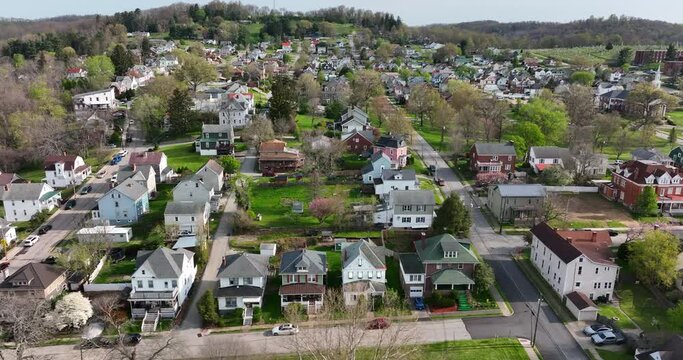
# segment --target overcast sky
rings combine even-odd
[[[556,21],[563,22],[586,18],[590,16],[605,17],[611,14],[632,16],[678,23],[683,23],[683,1],[677,0],[523,0],[423,0],[417,1],[395,0],[244,0],[241,3],[272,7],[274,3],[277,8],[286,8],[290,10],[309,10],[341,5],[378,11],[384,11],[399,15],[408,25],[421,25],[433,23],[450,23],[481,20],[496,20],[505,22],[534,20],[535,21]],[[101,14],[108,15],[118,11],[132,10],[138,7],[143,9],[167,5],[178,1],[168,0],[32,0],[24,1],[4,0],[0,16],[32,19],[74,14]],[[210,0],[191,1],[203,4]]]

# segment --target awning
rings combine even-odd
[[[476,283],[460,271],[453,269],[444,269],[432,274],[432,283],[435,285],[473,285]]]

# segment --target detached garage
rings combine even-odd
[[[598,309],[596,305],[585,294],[581,292],[574,291],[566,295],[566,305],[569,310],[574,316],[577,320],[582,321],[596,321],[598,313]]]

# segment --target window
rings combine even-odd
[[[464,269],[464,264],[460,263],[458,264],[457,265],[457,269]]]
[[[193,222],[195,221],[195,217],[193,215],[191,218],[192,223]]]
[[[580,257],[579,260],[579,262],[583,262],[583,257]]]
[[[351,279],[353,278],[353,271],[349,271],[348,274],[348,278]]]
[[[581,282],[576,282],[575,285],[575,287],[580,287],[581,286]]]
[[[412,219],[409,217],[402,217],[401,220],[402,223],[411,223]]]
[[[362,271],[358,271],[357,273],[357,277],[358,279],[362,279],[363,277],[363,273]]]
[[[559,270],[561,262],[559,260],[558,263],[557,267]]]
[[[436,269],[438,270],[442,268],[442,265],[440,264],[436,264]]]
[[[582,273],[582,268],[580,265],[578,268],[578,275],[581,275]]]
[[[172,283],[171,284],[173,288],[177,287],[177,280],[172,280]]]
[[[403,205],[402,208],[403,211],[410,211],[412,210],[412,206],[410,205]]]
[[[376,274],[377,279],[381,279],[382,277],[382,273],[381,271],[377,271]]]
[[[595,274],[598,274],[599,272],[599,268],[596,268],[595,270]]]
[[[164,281],[164,288],[168,288],[169,284],[168,281]]]
[[[148,280],[148,286],[150,289],[154,288],[154,284],[153,280]]]
[[[179,220],[179,218],[178,217],[174,217],[175,220],[173,221],[178,222]]]
[[[458,256],[458,252],[456,251],[445,251],[444,253],[444,257],[447,258],[456,258]]]
[[[141,272],[142,275],[145,275],[145,271],[144,268]]]
[[[561,277],[558,277],[558,282],[557,280],[558,284],[561,282]]]
[[[115,207],[119,207],[119,203],[117,200],[115,203]]]
[[[426,222],[426,218],[424,217],[417,217],[416,219],[416,223],[424,223]]]
[[[417,282],[421,281],[421,275],[410,275],[409,277],[409,281],[413,282]]]
[[[232,298],[233,297],[229,298],[225,298],[225,307],[231,308],[232,307],[236,307],[237,305],[237,303],[236,298]]]
[[[137,288],[142,289],[143,287],[143,282],[142,280],[138,280],[137,283]]]
[[[497,161],[498,160],[498,156],[497,155],[493,155],[491,160],[493,161]]]
[[[238,285],[238,279],[236,278],[229,278],[229,285]]]
[[[362,259],[360,256],[358,259],[358,266],[362,266]]]
[[[244,278],[244,283],[247,285],[252,285],[253,283],[253,278],[251,277],[248,277]]]

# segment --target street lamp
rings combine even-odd
[[[531,332],[531,346],[533,347],[535,346],[538,326],[540,316],[540,312],[541,304],[544,300],[543,297],[542,297],[537,300],[537,309],[535,313],[533,309],[532,310],[528,303],[525,303],[525,305],[530,311],[532,315],[530,325],[533,326],[533,330]],[[534,315],[535,317],[535,325],[534,322]]]
[[[442,126],[441,133],[441,138],[440,147],[443,152],[443,146],[444,136],[446,128],[445,126]]]

